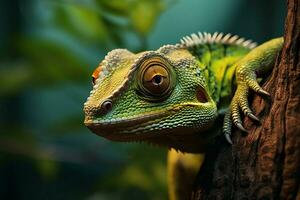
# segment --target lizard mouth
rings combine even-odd
[[[149,136],[146,134],[142,134],[142,132],[143,132],[141,127],[144,127],[152,123],[156,119],[161,119],[166,116],[170,115],[170,113],[164,112],[158,112],[160,113],[155,113],[136,117],[127,119],[107,120],[100,121],[94,120],[85,119],[85,125],[94,133],[98,135],[114,141],[131,141],[135,140],[140,141],[144,140]],[[141,133],[141,134],[137,134],[137,133]]]
[[[132,118],[126,119],[105,120],[94,120],[86,118],[84,124],[94,132],[95,129],[108,130],[108,129],[113,131],[114,128],[116,130],[121,129],[125,131],[123,132],[127,132],[123,129],[127,128],[145,123],[162,117],[167,116],[166,112],[161,112],[157,113],[154,113],[140,116]]]
[[[161,131],[155,130],[150,130],[148,126],[155,124],[156,119],[161,121],[165,118],[171,117],[173,115],[177,113],[181,110],[188,107],[192,107],[205,106],[205,104],[201,103],[202,104],[190,102],[171,107],[163,111],[159,111],[127,119],[102,120],[94,120],[88,117],[85,118],[85,125],[94,133],[98,135],[114,141],[141,141],[156,137],[157,135],[161,135]],[[145,133],[152,132],[152,134],[147,134]],[[160,134],[157,133],[160,132]]]

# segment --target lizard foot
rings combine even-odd
[[[238,84],[237,89],[231,102],[229,110],[225,115],[224,119],[223,128],[223,132],[227,141],[232,145],[232,141],[230,136],[231,134],[232,124],[233,124],[242,131],[247,132],[247,130],[243,127],[242,123],[240,110],[242,111],[245,116],[247,116],[253,120],[260,122],[258,121],[260,121],[253,113],[249,106],[248,99],[249,89],[251,89],[258,93],[269,96],[270,94],[261,88],[257,82],[255,73],[251,71],[245,70],[241,69],[243,70],[237,71],[237,76]]]

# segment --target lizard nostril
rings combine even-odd
[[[97,112],[97,108],[92,106],[85,106],[84,109],[85,115],[88,116],[92,116]]]
[[[103,102],[101,106],[101,109],[105,112],[107,112],[111,110],[112,108],[112,101],[111,100],[107,100]]]

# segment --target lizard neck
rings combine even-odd
[[[199,45],[189,49],[193,56],[195,56],[199,63],[199,68],[200,72],[204,74],[209,86],[210,93],[212,97],[216,103],[219,110],[225,109],[229,106],[234,90],[235,83],[234,78],[236,65],[234,64],[238,61],[251,50],[247,48],[235,45],[221,44],[216,43],[214,44],[207,44]]]
[[[171,134],[175,134],[171,136],[162,132],[161,131],[159,139],[156,138],[148,139],[148,142],[155,144],[159,146],[168,146],[168,147],[184,153],[205,153],[209,147],[214,141],[215,137],[220,134],[222,130],[221,129],[223,121],[223,115],[218,115],[214,122],[213,121],[213,126],[210,126],[207,130],[203,131],[203,130],[199,131],[199,130],[194,133],[188,133],[184,128],[178,129],[177,127],[177,131]],[[174,137],[174,135],[178,135],[177,137]]]

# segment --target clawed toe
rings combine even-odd
[[[232,145],[233,143],[231,139],[230,134],[226,133],[224,135],[228,143]]]
[[[229,111],[226,114],[224,118],[223,131],[225,137],[228,142],[228,143],[232,144],[231,135],[232,122],[235,126],[242,131],[247,132],[249,132],[244,127],[242,123],[241,115],[240,110],[246,116],[247,116],[251,119],[257,122],[260,122],[259,118],[255,116],[249,106],[248,99],[249,87],[245,84],[243,84],[238,86],[237,90],[232,100]],[[269,95],[269,93],[260,88],[260,85],[258,89],[255,85],[256,91],[266,95]]]

